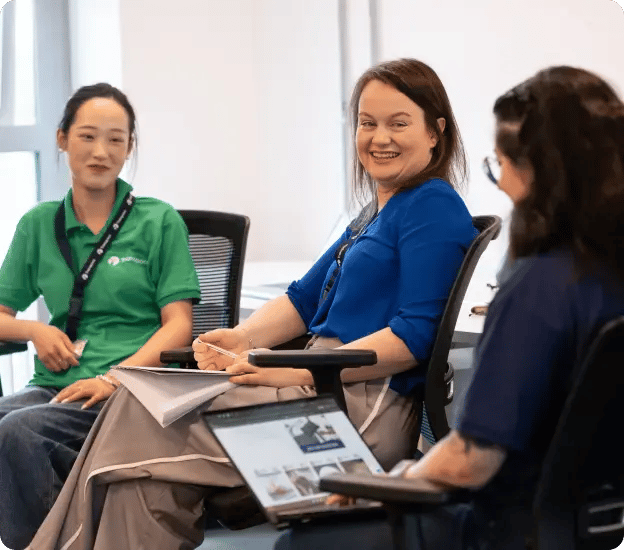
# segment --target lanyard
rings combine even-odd
[[[117,235],[131,210],[136,199],[129,191],[125,196],[111,223],[100,240],[94,248],[74,281],[72,292],[69,303],[69,309],[65,332],[72,342],[76,339],[78,326],[80,321],[83,304],[85,288],[93,275],[95,269]],[[57,244],[62,255],[71,271],[75,273],[72,259],[71,250],[65,230],[65,212],[64,201],[62,201],[56,213],[54,221]]]
[[[319,306],[324,302],[334,284],[340,270],[347,251],[377,217],[377,212],[371,216],[371,211],[374,204],[368,203],[354,221],[350,225],[352,232],[350,237],[346,240],[336,249],[335,258],[337,265],[322,292],[319,302]]]

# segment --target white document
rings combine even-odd
[[[212,398],[236,386],[236,384],[228,382],[230,375],[221,371],[208,371],[189,369],[155,367],[116,366],[113,372],[114,376],[130,391],[164,428],[173,422]]]

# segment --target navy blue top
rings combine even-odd
[[[291,284],[287,294],[309,330],[322,336],[339,338],[344,344],[388,327],[403,341],[422,366],[428,359],[447,298],[466,251],[477,233],[472,224],[472,219],[462,199],[448,183],[440,179],[432,179],[416,188],[392,196],[376,217],[346,252],[341,268],[326,299],[319,304],[322,291],[337,266],[335,255],[337,247],[352,235],[349,228],[323,255],[302,279]],[[393,377],[390,387],[402,394],[408,394],[423,378],[423,369],[416,368]]]
[[[475,353],[475,374],[467,395],[459,427],[461,433],[504,447],[509,453],[501,470],[479,494],[479,500],[493,513],[515,506],[528,508],[541,462],[545,454],[570,387],[572,369],[583,357],[591,340],[606,321],[624,313],[624,292],[618,291],[605,272],[576,276],[571,252],[554,251],[523,259],[500,289],[490,305],[483,333]]]

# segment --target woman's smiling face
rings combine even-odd
[[[433,149],[437,143],[437,136],[427,128],[423,109],[392,86],[377,80],[372,80],[363,88],[359,101],[356,140],[358,158],[366,171],[378,185],[390,189],[422,172],[430,163]]]
[[[92,191],[99,191],[114,188],[116,180],[133,146],[129,131],[129,117],[123,106],[113,99],[105,97],[96,97],[84,102],[77,111],[74,120],[66,134],[59,130],[57,134],[57,141],[60,149],[66,152],[72,176],[72,185]]]

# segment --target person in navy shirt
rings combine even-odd
[[[469,490],[470,503],[442,507],[434,513],[418,515],[424,539],[413,546],[430,550],[523,549],[530,538],[531,501],[540,467],[570,386],[574,366],[582,359],[592,338],[606,321],[624,313],[624,257],[621,250],[624,230],[624,105],[611,87],[595,74],[573,67],[554,67],[543,70],[502,96],[495,102],[496,130],[496,156],[483,162],[489,178],[515,202],[511,221],[509,254],[514,264],[490,306],[483,333],[475,353],[475,374],[457,426],[419,461],[407,464],[401,475],[425,486]],[[390,530],[384,522],[298,529],[279,540],[276,548],[336,548],[381,549],[390,546]]]

